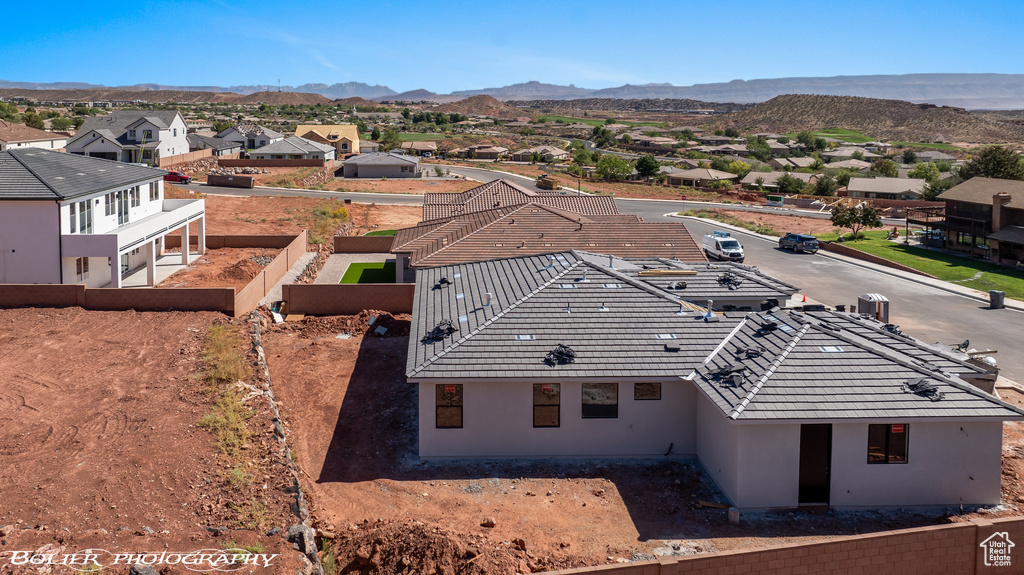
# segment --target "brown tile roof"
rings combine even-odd
[[[994,195],[998,193],[1006,193],[1012,195],[1012,201],[1005,206],[1013,208],[1024,208],[1024,182],[1020,181],[982,177],[975,177],[949,189],[938,196],[938,200],[950,200],[981,204],[992,205]]]
[[[702,251],[683,223],[668,222],[644,223],[636,215],[582,215],[535,203],[505,207],[457,216],[446,221],[425,222],[418,226],[397,231],[392,253],[411,253],[410,266],[425,267],[558,252],[570,249],[579,249],[626,257],[676,257],[685,261],[706,261]]]
[[[505,179],[499,179],[459,193],[425,193],[422,215],[424,222],[501,207],[522,205],[530,202],[544,204],[555,208],[586,215],[613,215],[619,212],[612,196],[576,195],[564,194],[557,191],[544,192],[531,190]]]
[[[24,125],[12,123],[0,119],[0,141],[11,143],[16,142],[49,141],[47,140],[66,139],[66,135],[56,134]]]

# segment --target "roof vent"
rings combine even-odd
[[[568,364],[569,363],[574,363],[577,354],[570,347],[560,343],[551,351],[546,354],[544,362],[551,366]]]
[[[944,399],[944,393],[938,390],[938,386],[927,378],[921,377],[911,379],[902,385],[902,390],[907,393],[912,393],[929,399],[934,402]]]
[[[615,269],[614,262],[614,256],[609,254],[608,259],[608,267],[611,269]]]
[[[605,312],[609,311],[609,308],[603,303],[602,302],[601,307],[598,308],[598,311]]]
[[[605,283],[602,287],[609,289],[619,289],[622,287],[621,284],[617,283]]]
[[[421,343],[434,343],[444,340],[445,338],[458,330],[453,325],[452,320],[444,319],[439,322],[435,327],[421,338]]]
[[[484,305],[488,307],[491,306],[492,298],[493,297],[492,293],[488,292],[487,292],[483,295],[485,296]]]
[[[580,271],[582,271],[582,278],[578,281],[582,282],[586,282],[588,281],[587,276],[587,268],[584,268]]]
[[[548,258],[548,264],[546,267],[550,269],[551,268],[553,267],[555,260],[555,256],[553,255],[549,255]]]
[[[667,352],[678,352],[681,350],[681,346],[677,343],[666,343],[664,346],[664,350]]]

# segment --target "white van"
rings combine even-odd
[[[729,232],[719,231],[715,231],[711,234],[703,236],[703,247],[705,255],[710,259],[736,261],[734,262],[743,263],[745,256],[742,247],[738,241],[730,236]]]

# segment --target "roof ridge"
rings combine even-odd
[[[672,302],[678,304],[685,300],[644,281],[637,278],[633,278],[613,268],[606,267],[580,259],[583,263],[597,270],[619,279],[633,286],[652,294]],[[596,254],[599,255],[608,255],[606,254]]]
[[[443,349],[417,367],[407,375],[412,376],[428,366],[434,361],[459,347],[466,341],[504,316],[524,302],[566,275],[570,271],[578,267],[584,261],[578,258],[572,264],[567,266],[557,274],[547,281],[541,284],[533,290],[525,294],[506,308],[502,310],[458,340],[454,342],[452,346]],[[564,252],[554,252],[557,253],[566,253]]]
[[[15,150],[8,149],[9,155],[30,173],[41,183],[45,186],[55,195],[57,200],[59,201],[64,199],[63,195],[54,188],[49,182],[45,180],[34,170],[26,163],[20,159],[17,155],[13,153]],[[27,150],[49,152],[48,150],[36,148],[17,148],[18,151]],[[57,154],[61,152],[53,152]]]
[[[850,313],[847,318],[856,324],[882,335],[889,337],[896,335],[879,327],[873,325]],[[905,342],[912,345],[918,349],[939,355],[943,355],[941,350],[928,346],[919,340],[909,335],[908,339],[904,339]],[[951,355],[946,355],[946,359],[957,363],[961,365],[974,368],[972,365]],[[828,321],[818,318],[814,318],[820,321]]]
[[[457,239],[439,247],[438,249],[423,256],[417,259],[418,263],[451,247],[456,244],[461,242],[471,237],[480,232],[484,231],[500,221],[516,214],[531,204],[523,204],[515,206],[510,206],[513,210],[489,222],[480,225],[472,231],[463,235]],[[463,223],[472,225],[473,222],[468,221]],[[470,213],[478,214],[482,212],[472,212]],[[492,208],[497,210],[502,208]]]
[[[812,324],[808,323],[803,325],[800,329],[793,337],[782,352],[777,356],[744,398],[740,401],[739,405],[734,406],[728,417],[734,420],[738,419],[747,406],[755,397],[757,393],[775,372],[784,360],[810,328]]]

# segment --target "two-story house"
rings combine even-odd
[[[67,136],[62,133],[49,132],[21,124],[12,123],[4,120],[0,120],[0,151],[12,148],[20,148],[25,147],[51,149],[63,149],[67,142]]]
[[[124,273],[146,266],[149,285],[155,283],[155,259],[163,253],[165,235],[179,230],[186,247],[189,223],[197,222],[199,254],[205,253],[205,222],[204,199],[164,199],[164,170],[39,149],[25,148],[0,152],[0,283],[37,284],[85,284],[89,287],[120,287]],[[182,251],[182,264],[188,264],[188,249]]]
[[[88,118],[65,148],[69,153],[129,163],[140,163],[158,167],[162,158],[188,153],[187,127],[183,118],[176,110],[148,110],[144,111],[116,110],[110,115]]]
[[[353,124],[340,124],[336,125],[297,125],[294,135],[317,142],[333,146],[336,151],[336,157],[340,159],[348,155],[360,152],[361,147],[358,127]]]

